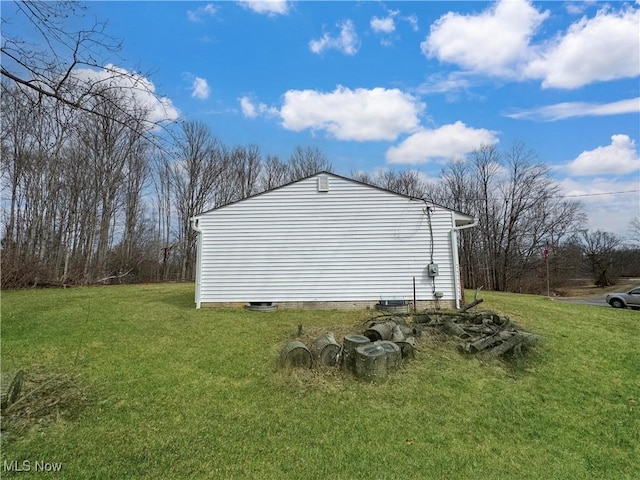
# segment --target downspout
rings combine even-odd
[[[197,234],[196,264],[195,287],[195,297],[196,309],[201,309],[201,270],[202,248],[202,231],[199,227],[199,221],[197,217],[191,217],[190,220],[190,226]]]
[[[457,242],[457,232],[465,229],[474,227],[478,225],[478,221],[474,216],[474,221],[470,224],[451,228],[450,235],[452,244],[453,268],[454,273],[456,277],[454,280],[454,290],[456,306],[456,310],[460,308],[460,301],[461,297],[460,292],[460,275],[461,275],[459,263],[459,258]]]

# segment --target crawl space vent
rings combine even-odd
[[[318,192],[328,192],[329,190],[329,178],[326,176],[321,176],[319,177],[318,178]]]

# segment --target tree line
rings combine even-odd
[[[194,279],[195,235],[188,220],[195,215],[334,167],[324,153],[314,147],[297,146],[288,159],[264,154],[253,144],[228,147],[206,125],[196,121],[179,122],[171,131],[154,129],[146,122],[149,112],[116,89],[107,88],[96,96],[89,112],[43,98],[21,87],[2,82],[2,165],[4,194],[2,225],[2,287],[158,281],[180,281]],[[618,252],[621,241],[607,232],[579,233],[585,219],[581,203],[563,198],[546,164],[537,159],[534,151],[519,142],[504,152],[493,146],[481,147],[466,160],[447,163],[437,181],[425,181],[417,171],[351,172],[352,178],[476,216],[478,227],[460,231],[460,251],[463,280],[466,286],[508,291],[535,291],[542,287],[543,250],[551,250],[554,280],[581,275],[580,267],[586,264],[600,283],[611,283],[617,274],[612,252]]]
[[[382,171],[372,174],[364,172],[352,172],[352,176],[359,180],[408,195],[429,200],[440,205],[475,216],[478,226],[459,231],[459,249],[462,281],[467,288],[482,287],[491,290],[538,293],[546,291],[548,276],[551,288],[560,292],[573,283],[592,282],[600,286],[614,285],[620,277],[640,277],[640,217],[632,218],[629,225],[629,242],[610,232],[597,230],[591,231],[584,227],[587,220],[582,203],[564,197],[557,182],[552,179],[549,166],[538,159],[535,151],[520,141],[503,151],[496,146],[483,146],[471,153],[466,161],[451,161],[442,170],[437,182],[423,180],[417,171],[394,172]]]
[[[123,96],[119,108],[109,111],[105,107],[118,104],[114,97],[106,104],[97,101],[93,108],[101,113],[80,112],[66,105],[37,98],[31,92],[2,83],[2,157],[3,185],[6,200],[3,204],[2,261],[2,285],[7,286],[147,281],[190,280],[194,276],[195,234],[188,223],[191,216],[333,167],[318,148],[297,146],[288,159],[262,154],[257,145],[228,147],[201,121],[180,122],[164,141],[151,138],[158,133],[167,136],[167,130],[157,132],[145,127],[145,110],[137,107],[118,118],[120,110],[131,109],[131,99]],[[101,95],[115,95],[112,90]]]
[[[109,65],[99,57],[116,54],[121,45],[107,34],[104,22],[72,29],[68,19],[82,19],[83,11],[80,3],[15,1],[15,5],[40,41],[30,45],[3,23],[1,106],[2,215],[1,220],[2,287],[189,280],[194,277],[195,237],[188,220],[200,212],[233,202],[324,170],[332,171],[332,164],[322,151],[312,146],[297,146],[288,158],[262,154],[258,145],[227,146],[203,123],[188,120],[165,125],[137,93],[156,95],[142,76]],[[522,142],[504,150],[484,145],[463,161],[452,161],[444,167],[438,181],[425,181],[417,171],[352,172],[353,178],[400,193],[421,198],[477,217],[477,227],[460,231],[461,272],[465,286],[514,291],[541,291],[548,259],[553,284],[587,274],[604,286],[622,275],[640,275],[640,218],[630,224],[634,244],[625,246],[620,238],[608,232],[584,230],[585,215],[581,204],[563,197],[547,166]],[[88,68],[105,75],[89,77],[77,75],[77,68]]]

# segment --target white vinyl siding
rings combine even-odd
[[[318,191],[318,180],[315,176],[200,215],[195,219],[202,236],[200,244],[198,302],[375,301],[381,299],[413,299],[413,276],[416,280],[417,299],[434,300],[432,280],[426,270],[431,254],[431,242],[424,202],[351,181],[345,178],[328,175],[328,192]],[[431,215],[434,242],[433,261],[439,265],[439,275],[435,278],[436,290],[444,293],[444,299],[454,299],[454,281],[451,244],[452,212],[437,205]]]

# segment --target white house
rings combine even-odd
[[[476,225],[473,217],[420,199],[399,194],[327,172],[322,172],[275,189],[199,214],[191,219],[192,227],[198,234],[195,302],[197,307],[243,305],[254,302],[274,302],[281,308],[361,308],[373,306],[381,300],[417,301],[417,307],[459,307],[462,297],[459,270],[456,231]]]

